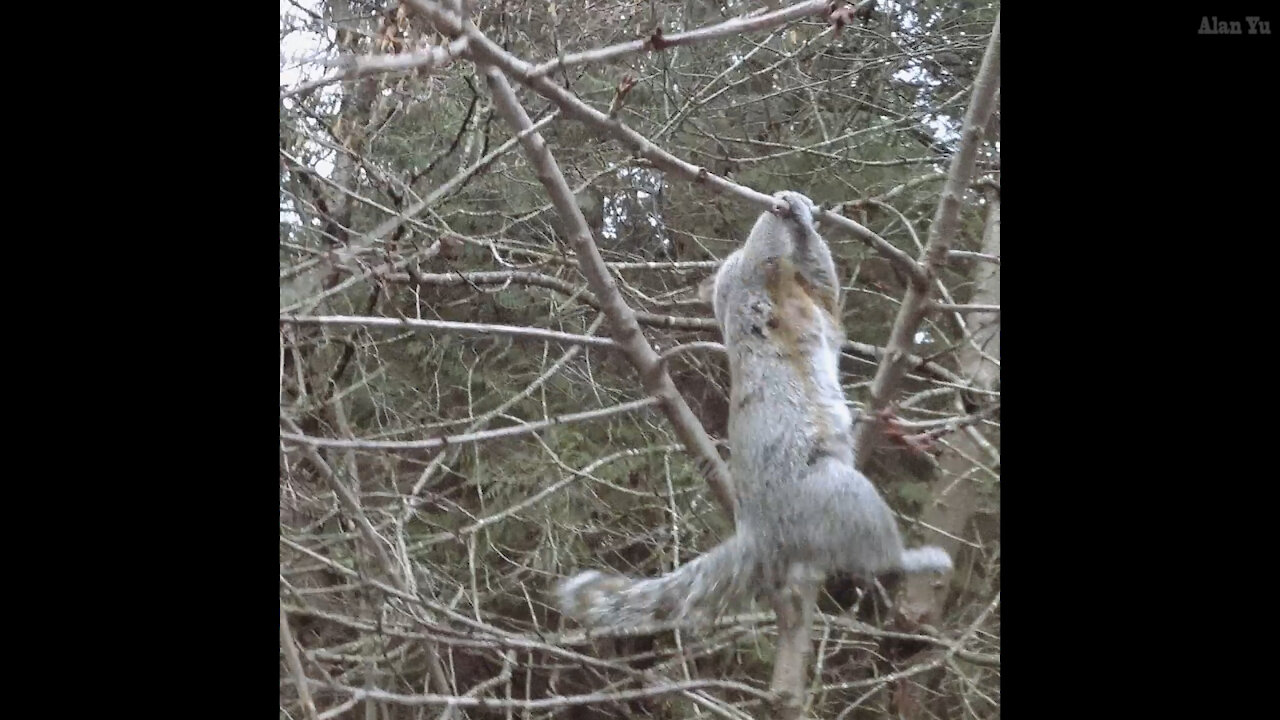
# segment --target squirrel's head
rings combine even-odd
[[[743,246],[753,255],[772,256],[782,256],[791,254],[797,235],[814,231],[813,204],[811,200],[802,194],[792,191],[782,191],[773,195],[785,205],[775,207],[760,214]]]
[[[773,195],[785,205],[761,212],[742,247],[727,257],[714,274],[703,280],[697,288],[698,300],[712,304],[717,321],[723,328],[727,287],[723,280],[734,273],[736,265],[744,260],[752,265],[773,258],[789,256],[793,251],[797,233],[813,232],[813,202],[802,194],[792,191],[781,191]]]
[[[817,206],[806,196],[794,191],[782,191],[774,194],[774,197],[786,203],[786,209],[775,208],[773,214],[779,218],[799,224],[805,227],[810,227],[814,226],[813,211]]]

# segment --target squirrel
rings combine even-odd
[[[729,468],[735,483],[735,533],[721,544],[665,576],[642,580],[588,569],[558,583],[557,592],[561,614],[590,627],[625,627],[641,623],[713,618],[740,603],[805,577],[815,580],[839,571],[868,578],[888,574],[950,571],[952,562],[945,550],[931,545],[906,550],[891,510],[870,481],[855,467],[851,416],[839,378],[838,359],[844,335],[841,325],[841,288],[829,248],[814,226],[812,201],[797,192],[781,192],[774,195],[790,208],[761,213],[743,246],[727,257],[715,274],[710,299],[728,351],[731,380],[728,433],[731,449]]]

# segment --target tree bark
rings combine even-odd
[[[977,428],[969,427],[950,438],[950,448],[939,457],[938,474],[932,484],[929,500],[920,518],[928,534],[924,541],[945,547],[954,558],[960,544],[955,538],[960,537],[976,511],[982,477],[969,458],[985,458],[988,452],[973,436]],[[962,373],[977,388],[991,391],[1000,374],[999,313],[976,313],[969,316],[973,343],[963,345],[957,350]],[[923,576],[914,576],[907,579],[901,609],[910,621],[934,624],[940,616],[948,596],[951,582]],[[973,281],[977,289],[970,303],[998,305],[1000,296],[999,264],[979,262],[975,264]],[[982,253],[1000,255],[1000,192],[989,187],[986,192],[987,212]]]

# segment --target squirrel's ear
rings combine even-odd
[[[710,304],[713,300],[717,273],[714,273],[703,279],[698,285],[696,291],[698,301]]]

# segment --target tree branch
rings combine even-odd
[[[478,442],[500,438],[533,433],[549,427],[605,417],[646,407],[659,402],[656,398],[649,397],[600,409],[557,416],[546,420],[490,430],[414,441],[383,441],[316,437],[304,435],[299,431],[281,433],[280,438],[311,447],[324,447],[369,450],[417,450],[430,449],[467,442]]]
[[[412,330],[455,332],[466,334],[506,336],[525,341],[550,341],[624,351],[624,347],[613,339],[529,327],[420,319],[359,316],[306,316],[287,314],[280,316],[280,323],[299,325],[385,327],[399,327]],[[637,323],[663,328],[713,331],[717,329],[714,319],[674,316],[632,311]],[[908,372],[917,370],[938,380],[959,385],[965,384],[963,378],[942,366],[916,355],[908,355],[905,359]],[[870,344],[846,340],[841,350],[868,360],[882,361],[887,349]],[[708,343],[697,346],[704,349],[724,349],[717,343]],[[589,305],[603,310],[603,304],[593,297]],[[381,276],[393,280],[402,276],[394,274]]]
[[[647,159],[661,169],[696,184],[704,185],[712,191],[732,196],[755,208],[786,213],[786,206],[772,196],[738,184],[670,154],[630,127],[605,113],[590,107],[570,92],[544,76],[537,75],[534,66],[506,52],[469,22],[464,22],[437,3],[426,0],[405,0],[408,4],[422,12],[443,31],[454,36],[464,36],[470,39],[468,53],[475,61],[491,64],[553,102],[565,114],[619,140],[636,154]],[[859,223],[830,211],[815,208],[814,217],[843,230],[869,245],[888,259],[917,283],[924,281],[923,270],[910,256]]]
[[[998,15],[974,86],[972,99],[964,118],[960,144],[951,162],[940,200],[933,219],[921,261],[925,273],[932,278],[948,257],[950,245],[958,227],[963,193],[969,184],[984,130],[992,111],[999,82],[1000,56],[1000,19]],[[871,440],[880,423],[873,420],[886,408],[907,366],[906,360],[914,346],[914,337],[930,308],[929,297],[933,288],[931,282],[910,284],[894,322],[885,358],[878,368],[870,389],[869,412],[860,418],[855,429],[854,449],[859,467],[864,466],[868,457]]]
[[[758,10],[747,15],[710,26],[668,36],[662,34],[660,27],[655,29],[651,37],[566,55],[543,63],[532,69],[532,77],[540,77],[559,69],[582,64],[610,61],[631,54],[665,49],[770,28],[826,10],[831,4],[830,0],[810,0],[762,14]]]
[[[732,518],[734,510],[732,481],[727,468],[701,424],[678,391],[656,353],[643,334],[632,310],[623,299],[599,252],[587,223],[559,167],[540,134],[528,131],[532,124],[502,72],[494,67],[487,67],[485,74],[496,108],[513,130],[522,136],[521,142],[528,159],[555,206],[577,255],[580,268],[601,305],[601,309],[608,317],[615,336],[615,341],[638,372],[647,394],[657,398],[681,441],[699,463],[716,499]]]
[[[964,304],[942,303],[933,303],[932,308],[936,310],[966,313],[991,313],[1000,314],[1000,306],[987,304]]]
[[[488,334],[508,336],[519,340],[548,341],[607,348],[613,348],[618,344],[612,339],[574,334],[528,327],[421,319],[354,316],[304,316],[285,314],[280,316],[280,322],[295,325],[395,327],[413,330],[440,330],[471,334]]]
[[[374,74],[416,69],[432,69],[445,67],[465,52],[468,42],[467,38],[459,38],[444,46],[436,46],[399,54],[351,55],[337,59],[333,64],[339,66],[340,70],[330,75],[303,84],[281,93],[281,99],[310,92],[320,87],[336,82],[355,79]]]
[[[286,610],[282,604],[280,611],[280,634],[282,649],[299,693],[299,697],[305,716],[309,720],[317,720],[316,708],[307,683],[305,673],[302,667],[297,646],[293,638],[288,621]]]
[[[548,698],[528,700],[429,694],[409,695],[326,683],[310,679],[311,683],[349,693],[356,699],[372,699],[388,704],[408,706],[442,705],[477,708],[539,710],[561,708],[578,705],[621,702],[704,688],[718,688],[735,691],[761,699],[769,699],[769,694],[757,688],[738,682],[715,680],[672,681],[650,687],[612,692],[554,696]]]

